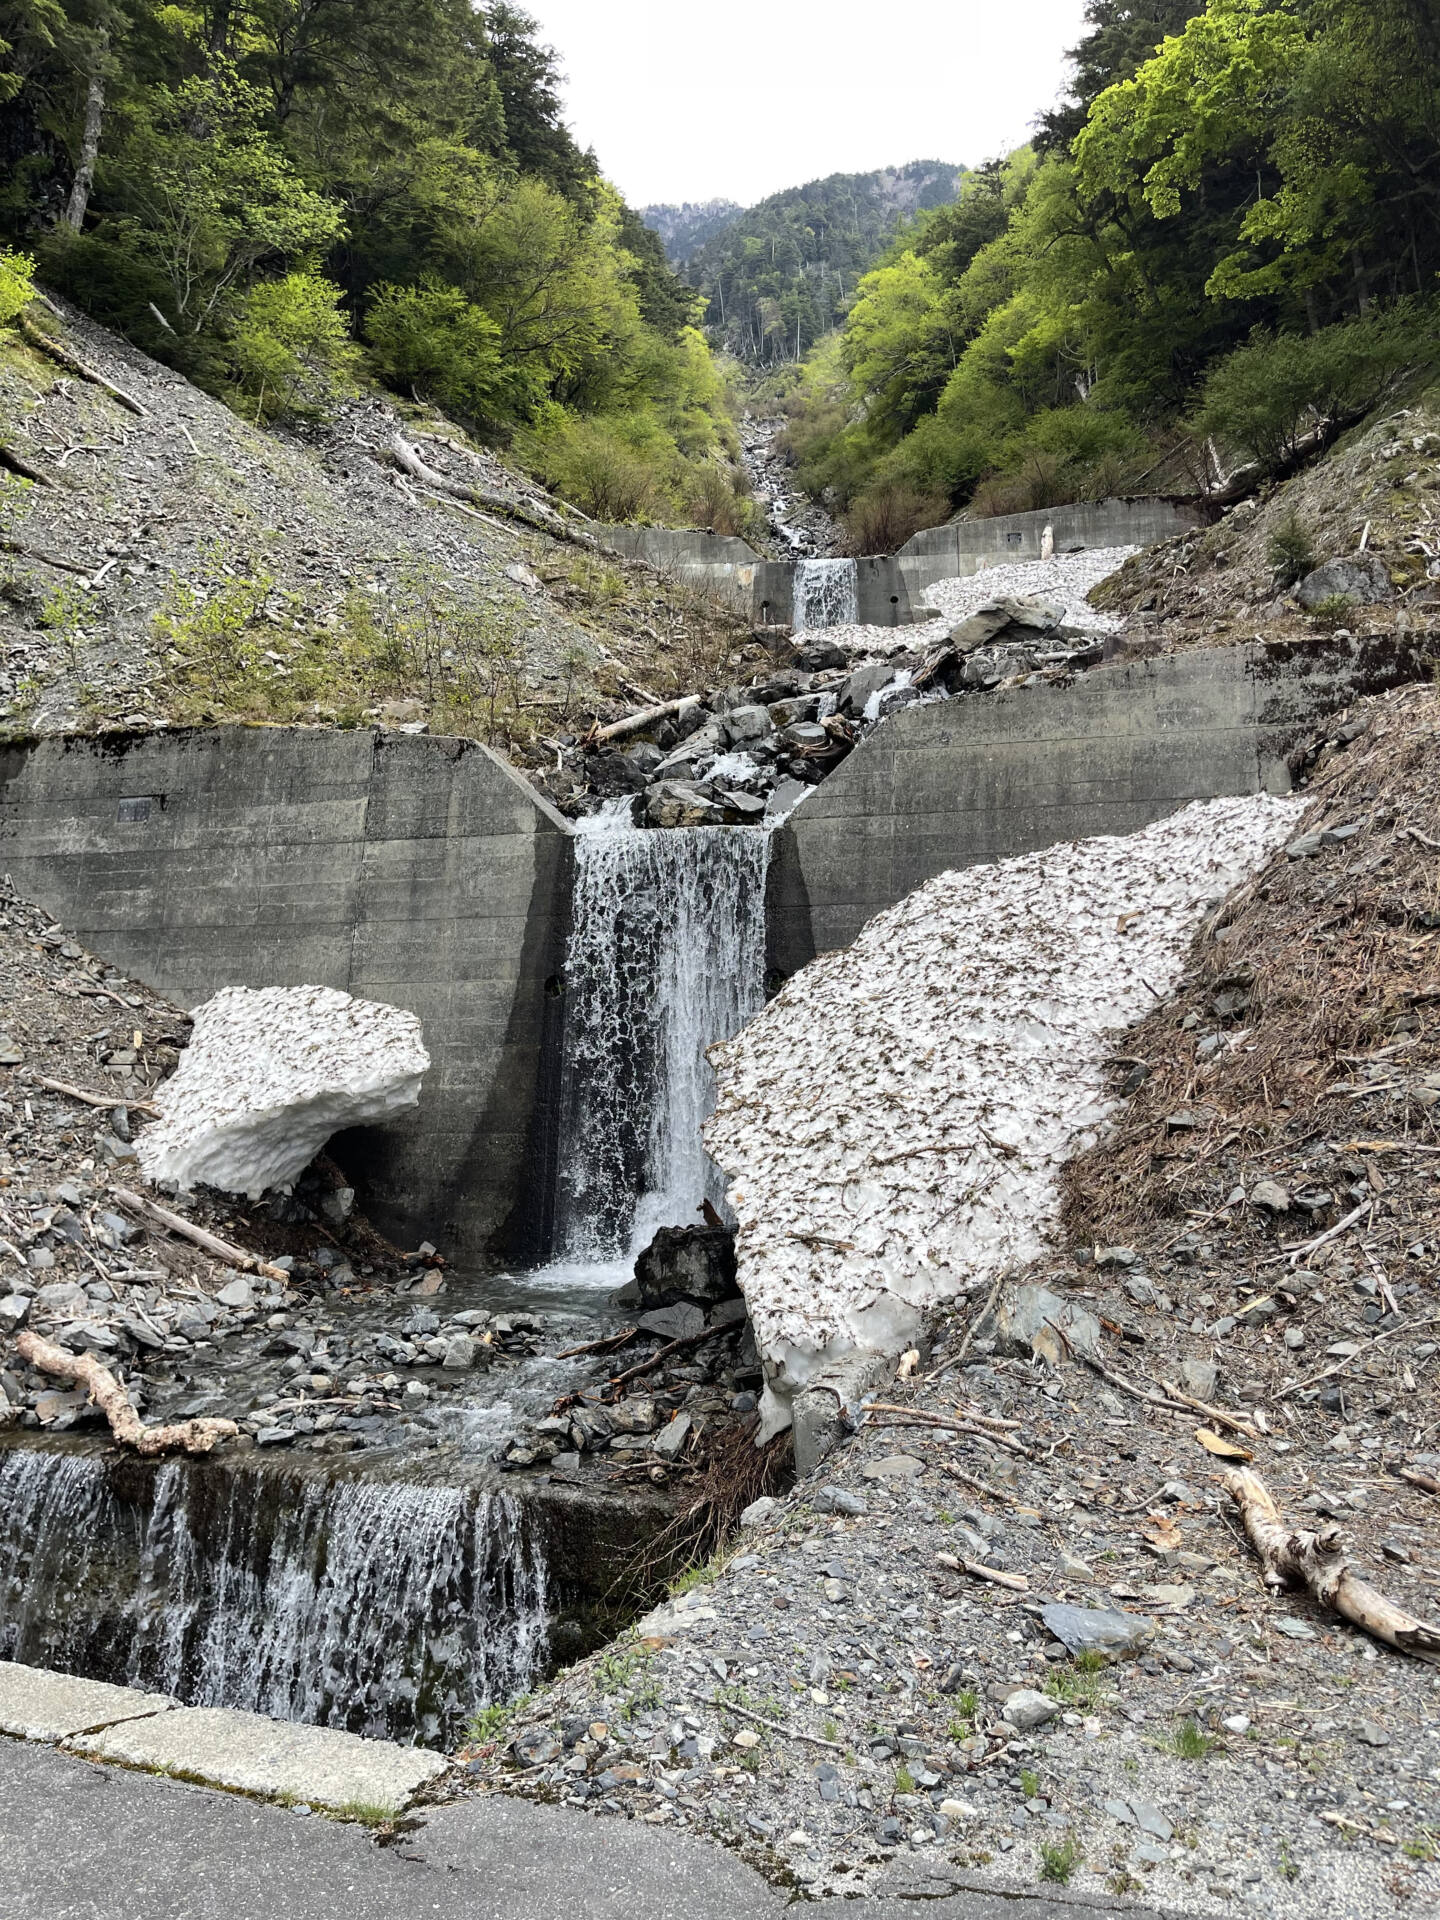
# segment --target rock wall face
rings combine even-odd
[[[936,875],[1098,834],[1131,833],[1197,799],[1290,790],[1285,756],[1311,721],[1356,697],[1420,676],[1420,664],[1392,643],[1319,639],[1302,645],[1224,647],[1096,668],[1064,684],[1035,684],[903,709],[889,716],[791,815],[775,837],[768,877],[768,938],[771,975],[788,978],[815,956],[850,944],[868,920]]]
[[[553,1099],[546,1096],[558,1053],[559,976],[570,896],[571,832],[499,756],[473,742],[373,732],[270,728],[223,728],[53,740],[0,752],[0,869],[96,952],[185,1005],[196,1005],[224,986],[329,986],[417,1013],[432,1061],[418,1110],[339,1137],[335,1152],[380,1228],[409,1246],[428,1237],[454,1257],[486,1263],[535,1260],[547,1250],[553,1189]]]

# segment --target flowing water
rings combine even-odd
[[[566,959],[567,997],[563,1064],[558,1249],[561,1263],[613,1263],[647,1243],[658,1225],[697,1224],[703,1200],[723,1203],[723,1181],[704,1151],[700,1130],[714,1103],[713,1075],[704,1049],[731,1036],[764,1004],[764,901],[769,836],[759,828],[636,830],[602,817],[578,837],[572,932]]]
[[[796,633],[856,623],[858,618],[858,569],[855,559],[804,559],[796,562],[793,591],[793,629]]]
[[[548,1652],[545,1565],[525,1511],[509,1492],[389,1483],[188,1461],[159,1466],[108,1456],[13,1447],[0,1452],[0,1657],[172,1693],[189,1704],[236,1707],[391,1739],[432,1743],[453,1740],[475,1708],[528,1689]]]

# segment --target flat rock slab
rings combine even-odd
[[[174,1704],[169,1697],[26,1666],[16,1662],[0,1661],[0,1733],[23,1739],[53,1743],[120,1723],[162,1714]]]
[[[189,1779],[253,1794],[279,1796],[334,1809],[361,1808],[388,1815],[402,1811],[420,1787],[446,1770],[446,1760],[423,1749],[401,1747],[334,1730],[273,1721],[263,1716],[221,1708],[181,1708],[152,1719],[127,1723],[71,1742],[75,1752],[140,1768],[164,1770]]]

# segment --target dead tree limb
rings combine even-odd
[[[936,1555],[937,1564],[950,1571],[963,1572],[975,1578],[1018,1592],[1029,1592],[1029,1583],[1025,1576],[991,1567],[979,1561],[942,1552]]]
[[[1340,1527],[1331,1522],[1319,1530],[1289,1529],[1272,1495],[1258,1475],[1247,1468],[1224,1472],[1221,1482],[1239,1509],[1247,1536],[1264,1569],[1265,1584],[1273,1589],[1304,1586],[1320,1604],[1384,1643],[1434,1664],[1440,1664],[1440,1627],[1425,1623],[1405,1611],[1354,1573],[1345,1555]]]
[[[17,1336],[16,1349],[21,1358],[44,1373],[71,1380],[85,1389],[91,1402],[103,1413],[116,1440],[147,1456],[176,1449],[195,1454],[209,1452],[218,1440],[235,1436],[239,1429],[235,1421],[219,1418],[197,1418],[162,1426],[147,1426],[133,1408],[119,1379],[90,1353],[74,1354],[27,1330]]]
[[[49,473],[29,460],[15,448],[5,443],[0,443],[0,466],[20,477],[42,486],[53,487],[57,484]]]
[[[80,379],[97,387],[127,410],[141,418],[149,418],[149,412],[141,403],[84,362],[68,348],[44,332],[22,311],[17,322],[24,336],[30,344]]]
[[[128,1209],[153,1219],[241,1272],[254,1272],[279,1281],[287,1287],[292,1283],[287,1272],[224,1240],[205,1229],[143,1197],[117,1187],[113,1192],[117,1201]]]
[[[569,526],[557,511],[536,501],[518,502],[490,489],[478,485],[455,482],[425,461],[415,446],[397,432],[391,442],[392,454],[402,469],[427,488],[473,506],[481,506],[559,539],[595,550],[599,544],[593,537]]]
[[[600,745],[642,730],[646,727],[664,718],[681,715],[698,707],[700,703],[699,694],[692,694],[667,702],[651,706],[596,729],[589,735],[585,743],[587,747]]]
[[[118,1093],[105,1095],[91,1093],[70,1084],[35,1075],[35,1083],[47,1090],[67,1096],[90,1106],[110,1110],[123,1107],[132,1112],[139,1112],[154,1116],[160,1111],[152,1102],[129,1099]]]
[[[90,578],[94,569],[92,563],[74,561],[41,548],[29,546],[11,537],[0,535],[0,551],[22,558],[36,561],[62,571]]]

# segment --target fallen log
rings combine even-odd
[[[30,344],[80,379],[97,387],[127,410],[141,418],[149,418],[148,410],[137,400],[92,368],[69,349],[43,331],[22,311],[17,322],[22,333]]]
[[[209,1452],[219,1439],[235,1436],[239,1430],[235,1421],[219,1418],[195,1418],[163,1426],[148,1426],[138,1417],[117,1377],[90,1353],[74,1354],[27,1330],[17,1335],[16,1350],[22,1359],[43,1372],[73,1381],[86,1389],[90,1401],[104,1414],[114,1439],[146,1456],[176,1449],[194,1454]]]
[[[626,716],[605,726],[594,729],[585,742],[587,747],[600,745],[638,731],[662,719],[680,715],[700,706],[700,695],[692,694],[671,701],[651,706]]]
[[[42,548],[30,546],[9,536],[0,536],[0,551],[22,558],[34,560],[59,570],[90,578],[94,570],[92,563],[75,561]]]
[[[141,1196],[117,1187],[113,1196],[127,1209],[151,1218],[242,1272],[254,1272],[279,1281],[287,1287],[292,1283],[287,1272],[224,1240],[205,1229]]]
[[[1266,1585],[1276,1590],[1303,1585],[1320,1604],[1386,1644],[1434,1664],[1440,1664],[1440,1627],[1423,1622],[1394,1603],[1354,1572],[1344,1554],[1341,1530],[1333,1522],[1318,1530],[1289,1528],[1268,1488],[1252,1469],[1231,1469],[1222,1474],[1222,1484],[1239,1509],[1247,1537],[1262,1564]]]
[[[15,448],[0,441],[0,466],[21,478],[46,487],[53,487],[57,484],[47,471],[30,461]]]
[[[427,488],[465,503],[481,506],[559,539],[593,550],[600,544],[591,536],[569,526],[559,513],[538,503],[521,503],[485,487],[455,482],[425,461],[416,448],[397,432],[390,445],[395,459],[404,471]]]

